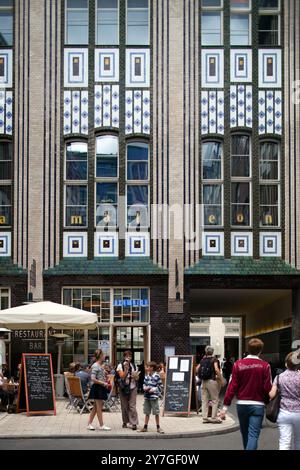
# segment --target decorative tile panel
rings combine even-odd
[[[95,105],[94,124],[95,128],[104,127],[112,127],[119,128],[119,85],[96,85],[95,88]]]
[[[68,232],[70,233],[65,232],[63,236],[63,257],[87,257],[87,233],[83,232]]]
[[[126,87],[137,87],[142,88],[150,86],[150,49],[126,49]]]
[[[202,49],[202,88],[224,88],[224,51],[216,49]]]
[[[231,49],[231,82],[238,82],[242,83],[247,82],[252,82],[252,50],[235,49]]]
[[[88,91],[64,91],[64,135],[73,134],[81,134],[88,135]]]
[[[150,92],[145,90],[126,90],[126,104],[125,127],[125,134],[134,134],[139,133],[146,134],[150,134]]]
[[[203,255],[206,256],[224,256],[224,233],[220,232],[204,232],[202,235],[202,247]]]
[[[88,87],[88,49],[74,49],[69,48],[64,50],[64,87]]]
[[[208,134],[219,134],[224,135],[224,91],[203,91],[201,95],[201,132],[203,135]]]
[[[264,49],[259,51],[259,88],[282,88],[282,55],[281,50],[275,49]]]
[[[268,134],[273,134],[282,135],[283,126],[282,119],[282,91],[265,91],[259,90],[259,135]]]
[[[263,257],[281,257],[282,254],[281,233],[271,232],[269,233],[263,232],[261,233],[260,234],[260,256]]]
[[[119,49],[95,49],[95,82],[119,82]]]
[[[115,232],[95,232],[95,236],[94,257],[114,257],[118,256],[118,234]]]
[[[237,86],[234,85],[230,87],[230,128],[239,127],[247,127],[252,128],[253,122],[253,101],[252,86],[239,85]]]
[[[253,234],[250,232],[232,232],[231,235],[231,256],[243,256],[252,257],[253,255]]]
[[[11,255],[11,233],[9,232],[0,232],[0,257],[10,257]]]
[[[0,51],[0,87],[3,88],[12,88],[12,78],[13,56],[13,52],[10,50],[3,49],[1,50]]]
[[[12,135],[13,127],[13,92],[11,91],[0,90],[0,134]]]
[[[148,232],[133,232],[135,233],[127,232],[126,235],[126,256],[150,256],[150,240]]]

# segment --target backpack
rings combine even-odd
[[[205,357],[200,361],[200,366],[198,372],[198,378],[202,380],[214,380],[215,378],[215,372],[213,362],[214,357]]]

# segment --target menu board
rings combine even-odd
[[[18,400],[17,411],[25,411],[26,408],[27,415],[34,414],[56,414],[56,408],[54,386],[53,373],[51,355],[49,354],[22,354],[22,364]]]
[[[165,387],[164,408],[164,414],[190,414],[193,371],[193,356],[169,356],[167,360],[166,383]]]

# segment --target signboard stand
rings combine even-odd
[[[168,356],[167,360],[166,381],[164,399],[163,415],[167,414],[184,415],[190,415],[191,408],[192,382],[194,380],[193,373],[193,356]]]
[[[22,359],[17,406],[17,412],[26,411],[27,416],[34,415],[52,414],[56,415],[56,410],[55,393],[51,354],[26,354],[22,353]]]

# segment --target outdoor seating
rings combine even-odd
[[[92,401],[87,396],[83,394],[80,377],[71,376],[65,376],[65,380],[68,385],[69,392],[68,392],[70,400],[69,409],[68,414],[74,409],[82,414],[85,409],[88,413],[93,406]]]
[[[107,399],[104,403],[104,409],[107,411],[113,411],[117,412],[121,411],[121,404],[119,396],[113,375],[110,375],[111,390]]]

